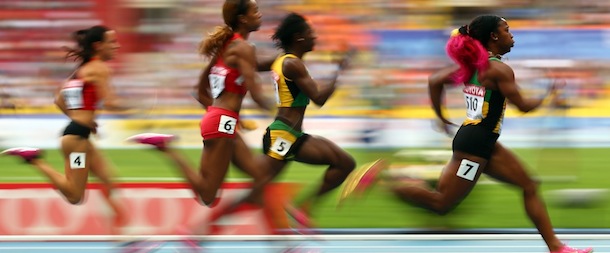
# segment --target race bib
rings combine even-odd
[[[225,88],[225,82],[226,76],[219,75],[215,74],[210,74],[209,77],[210,84],[211,86],[211,90],[213,98],[217,98]]]
[[[225,87],[225,82],[228,71],[226,68],[213,66],[211,70],[209,76],[208,75],[211,88],[211,90],[213,98],[216,98],[221,94]]]
[[[279,78],[279,76],[275,71],[271,71],[271,74],[274,87],[275,93],[276,104],[279,105],[281,104],[280,96],[279,95],[279,84],[278,84],[280,76]]]
[[[466,179],[470,181],[474,181],[478,171],[480,165],[476,162],[465,159],[463,159],[458,170],[456,174],[459,177]]]
[[[84,104],[83,90],[84,84],[82,80],[71,80],[66,83],[62,89],[61,92],[67,109],[79,109],[83,108]]]
[[[237,119],[234,118],[229,116],[223,115],[221,115],[218,130],[220,132],[230,134],[234,134],[236,125],[237,123]]]
[[[463,90],[467,112],[467,118],[471,120],[477,120],[483,118],[483,108],[485,96],[486,91],[484,87],[472,85],[466,85]]]
[[[70,164],[70,168],[73,169],[84,169],[86,166],[86,153],[78,152],[73,152],[69,154]]]
[[[270,150],[282,156],[285,156],[290,149],[293,143],[292,142],[287,140],[280,137],[277,137],[275,141],[271,147]]]

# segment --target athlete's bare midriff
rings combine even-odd
[[[95,128],[96,127],[95,118],[96,118],[95,111],[91,110],[80,110],[76,109],[78,110],[68,110],[68,114],[67,116],[72,120],[82,125],[87,126],[91,128]]]
[[[282,120],[287,124],[293,128],[293,129],[298,131],[302,131],[302,123],[304,118],[305,112],[307,107],[303,106],[304,107],[282,107],[278,108],[278,111],[276,117]]]
[[[240,112],[241,107],[243,99],[243,95],[234,93],[224,91],[226,92],[224,92],[217,97],[219,98],[214,99],[212,106],[236,112]]]

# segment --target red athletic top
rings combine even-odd
[[[247,93],[246,87],[242,86],[243,80],[239,72],[236,68],[232,68],[226,65],[223,60],[221,55],[220,55],[211,70],[209,75],[209,79],[213,98],[217,98],[223,91],[244,95]],[[243,38],[239,34],[235,33],[229,41],[225,44],[223,49],[220,54],[222,54],[225,48],[234,40]]]
[[[89,82],[84,82],[80,79],[72,79],[65,83],[61,90],[67,109],[72,110],[95,110],[98,100],[98,98],[94,84]]]

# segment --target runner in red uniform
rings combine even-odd
[[[172,135],[152,134],[143,134],[134,136],[129,139],[142,143],[154,145],[166,154],[176,164],[187,180],[201,203],[208,206],[214,206],[218,201],[219,191],[228,170],[230,161],[237,161],[236,165],[252,175],[261,172],[265,168],[257,168],[243,164],[253,160],[243,159],[253,157],[236,130],[239,123],[239,114],[245,94],[249,91],[254,101],[265,110],[272,110],[272,102],[263,96],[261,85],[256,73],[257,65],[254,46],[247,41],[250,33],[259,30],[261,23],[261,16],[257,4],[254,0],[226,0],[223,6],[223,16],[225,25],[220,27],[205,40],[201,44],[200,50],[203,55],[212,59],[204,71],[199,86],[209,86],[198,89],[205,94],[198,95],[200,102],[208,109],[201,121],[200,128],[204,146],[200,161],[199,174],[195,171],[181,155],[167,146],[173,137]]]
[[[61,147],[65,162],[65,174],[60,174],[41,158],[42,151],[37,148],[15,148],[4,150],[2,154],[21,157],[28,163],[32,165],[45,175],[67,200],[70,204],[78,204],[83,202],[85,198],[85,190],[90,171],[101,180],[104,186],[103,191],[105,198],[116,213],[115,225],[121,224],[124,215],[120,205],[110,196],[115,187],[111,179],[111,174],[108,169],[108,164],[89,138],[91,133],[96,131],[96,109],[101,104],[106,110],[124,110],[128,108],[120,104],[109,82],[111,70],[106,61],[113,59],[120,46],[116,38],[116,32],[103,26],[95,26],[75,32],[73,36],[77,44],[77,48],[69,50],[67,57],[81,61],[76,70],[63,85],[56,97],[56,105],[72,120],[65,129],[61,138]]]

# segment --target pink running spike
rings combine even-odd
[[[592,253],[594,249],[590,248],[582,249],[577,249],[569,247],[566,245],[565,245],[557,251],[553,251],[549,253]]]
[[[297,208],[291,205],[286,205],[285,208],[286,213],[295,221],[297,222],[300,227],[309,228],[311,228],[312,225],[309,216],[304,211]]]
[[[367,168],[365,170],[361,177],[356,186],[356,191],[362,193],[368,189],[375,181],[380,172],[384,170],[387,166],[387,164],[385,160],[381,159],[376,161],[371,165]]]
[[[26,162],[30,162],[33,159],[40,157],[42,150],[37,148],[21,147],[16,147],[18,148],[13,148],[7,149],[1,152],[0,153],[0,154],[4,155],[8,155],[17,156],[23,158]]]
[[[128,138],[127,137],[127,141],[138,142],[136,143],[146,144],[154,146],[159,149],[161,149],[166,148],[169,143],[175,139],[174,135],[163,134],[153,133],[142,133],[144,134],[140,134],[132,136]]]

